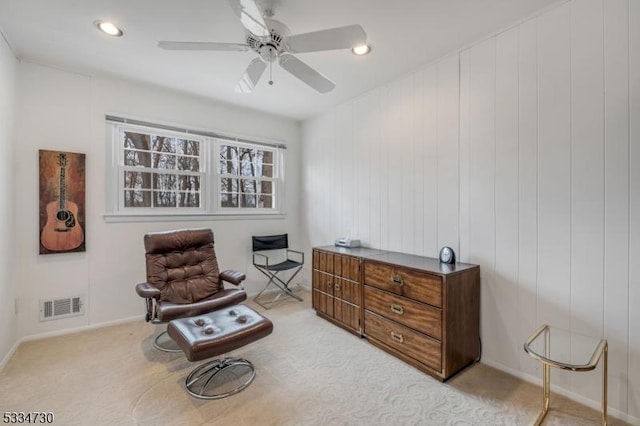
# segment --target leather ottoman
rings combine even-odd
[[[236,305],[194,317],[171,320],[167,327],[168,334],[182,350],[189,361],[199,361],[230,352],[269,335],[274,327],[270,320],[245,305]],[[188,393],[197,398],[210,399],[219,399],[239,392],[248,386],[255,377],[255,369],[249,361],[241,358],[222,358],[202,364],[189,374],[186,380],[186,386]]]

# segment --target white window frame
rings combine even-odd
[[[214,147],[213,151],[215,160],[212,164],[213,172],[215,179],[216,190],[212,191],[214,195],[214,210],[219,213],[234,214],[242,214],[259,212],[264,213],[280,212],[282,209],[283,166],[284,159],[282,151],[276,147],[261,146],[244,142],[238,142],[230,140],[216,139],[214,143]],[[219,169],[220,149],[224,145],[230,145],[242,148],[259,149],[265,151],[269,151],[273,153],[273,176],[270,178],[257,178],[254,180],[263,180],[272,182],[274,191],[273,196],[273,208],[259,208],[235,207],[222,207],[220,197],[221,193],[220,188],[221,179],[228,177],[241,180],[251,180],[251,177],[234,176],[222,174]]]
[[[142,126],[133,126],[125,124],[116,127],[118,148],[117,173],[118,180],[117,185],[118,193],[117,210],[126,214],[134,213],[151,215],[160,214],[166,215],[187,214],[202,214],[205,210],[205,205],[204,194],[208,191],[207,184],[205,145],[205,138],[201,137]],[[124,204],[124,193],[125,189],[124,174],[125,171],[144,171],[154,173],[154,169],[144,167],[128,166],[124,164],[124,132],[129,132],[185,139],[196,141],[200,143],[200,172],[191,172],[175,173],[173,174],[195,175],[200,176],[200,207],[126,207]],[[170,169],[160,169],[165,174],[172,174]],[[151,192],[152,202],[155,197],[152,188]]]
[[[267,218],[283,218],[285,214],[284,193],[285,146],[278,142],[249,140],[243,137],[226,135],[200,130],[173,129],[178,127],[107,116],[106,131],[107,150],[106,179],[106,206],[105,221],[114,222],[163,221],[250,218],[254,219]],[[132,167],[124,165],[124,132],[133,132],[181,138],[200,142],[200,176],[200,207],[124,207],[124,171]],[[274,191],[273,208],[222,207],[220,197],[220,181],[219,162],[221,145],[230,145],[254,148],[273,152],[273,187]]]

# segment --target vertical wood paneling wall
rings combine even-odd
[[[629,259],[629,197],[630,193],[629,168],[630,163],[629,150],[629,38],[628,0],[609,0],[605,2],[604,21],[604,83],[606,90],[604,106],[605,121],[604,134],[605,149],[604,164],[605,175],[604,246],[604,287],[606,291],[603,306],[605,314],[604,331],[609,343],[609,377],[611,389],[625,389],[628,380],[634,380],[637,384],[639,376],[634,379],[627,377],[629,365],[629,326],[630,320],[629,303],[630,287],[633,283],[629,279],[630,266]],[[613,392],[610,397],[619,405],[621,410],[627,410],[626,394]],[[637,398],[636,407],[632,412],[638,413]],[[638,286],[637,275],[634,287]],[[638,242],[637,236],[633,239]],[[640,23],[636,17],[635,22]],[[636,360],[635,367],[639,365]]]
[[[539,324],[546,323],[585,334],[607,337],[610,345],[609,401],[614,413],[640,423],[640,179],[640,0],[573,0],[560,5],[438,62],[363,95],[303,124],[304,228],[309,245],[331,244],[336,237],[347,235],[361,239],[366,246],[436,257],[440,246],[453,246],[460,260],[481,264],[483,361],[523,376],[540,376],[538,365],[521,348],[526,338]],[[601,374],[554,373],[553,384],[579,399],[599,405]]]

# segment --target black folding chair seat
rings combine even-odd
[[[269,265],[267,269],[270,271],[277,271],[279,272],[292,269],[304,265],[301,263],[296,261],[290,260],[286,260],[286,261],[273,265]]]
[[[289,284],[300,271],[304,264],[304,253],[299,251],[289,249],[288,244],[288,234],[280,234],[282,235],[262,236],[252,236],[253,260],[254,266],[269,279],[265,287],[253,299],[256,303],[266,309],[270,309],[273,304],[283,295],[301,301],[303,300],[290,289]],[[275,264],[269,264],[269,256],[263,253],[267,251],[274,251],[277,250],[286,252],[286,260]],[[279,291],[276,296],[269,301],[263,301],[261,297],[263,294],[272,284],[277,287]],[[285,281],[277,275],[277,274],[286,271],[293,271],[292,275]],[[291,259],[292,255],[298,259]]]

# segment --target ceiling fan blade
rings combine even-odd
[[[328,50],[351,48],[358,45],[365,44],[367,40],[367,35],[363,28],[359,25],[352,25],[313,32],[289,36],[286,40],[286,46],[288,51],[292,53],[301,53]]]
[[[238,17],[239,17],[242,24],[249,32],[259,37],[265,37],[270,35],[270,33],[259,9],[254,0],[229,0],[230,5]]]
[[[240,80],[236,86],[235,91],[241,93],[251,93],[265,70],[267,66],[267,64],[259,58],[254,58],[251,62]]]
[[[210,42],[189,42],[167,41],[161,41],[157,44],[160,48],[168,50],[188,50],[195,51],[199,50],[206,51],[238,51],[242,52],[250,50],[249,49],[248,45],[243,44]]]
[[[330,80],[294,56],[285,53],[280,55],[279,62],[282,67],[296,77],[319,92],[324,93],[330,92],[336,85]]]

